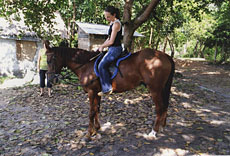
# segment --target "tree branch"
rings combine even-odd
[[[156,7],[160,1],[161,0],[151,0],[151,1],[145,10],[140,16],[135,19],[134,24],[135,29],[139,27],[140,25],[146,21],[152,12]]]
[[[125,0],[124,10],[123,17],[123,21],[125,25],[131,24],[131,19],[132,11],[133,1],[135,0]]]
[[[162,23],[164,22],[156,16],[156,12],[154,10],[153,12],[153,16],[157,22]]]

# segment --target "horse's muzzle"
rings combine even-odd
[[[58,79],[58,74],[48,74],[48,81],[52,84],[54,84],[58,83],[59,77]]]

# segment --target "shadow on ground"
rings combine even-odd
[[[104,129],[92,141],[85,141],[84,136],[86,134],[88,123],[88,110],[89,108],[87,94],[70,86],[55,86],[53,99],[47,96],[39,97],[39,89],[37,85],[0,90],[0,155],[71,155],[86,156],[90,155],[103,156],[137,156],[178,155],[185,156],[193,154],[214,154],[219,155],[230,154],[230,109],[227,104],[228,97],[224,97],[218,89],[219,88],[212,87],[219,84],[213,79],[212,85],[208,84],[210,76],[194,69],[194,66],[182,66],[183,62],[178,62],[182,64],[177,65],[177,71],[183,75],[174,79],[168,114],[167,125],[163,132],[158,134],[157,140],[147,140],[141,136],[150,133],[155,117],[154,106],[148,93],[145,88],[141,86],[134,90],[120,94],[115,94],[102,99],[100,119]],[[213,68],[206,64],[202,70],[212,72]]]

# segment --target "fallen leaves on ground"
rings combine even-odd
[[[230,109],[228,105],[229,99],[225,97],[227,88],[224,87],[230,81],[224,77],[229,73],[226,70],[220,69],[221,77],[223,82],[216,78],[217,75],[207,74],[212,72],[207,72],[217,69],[202,62],[194,62],[199,65],[199,70],[190,70],[196,67],[193,61],[185,62],[181,61],[181,66],[177,65],[177,71],[183,75],[174,79],[168,112],[167,125],[163,132],[158,134],[156,140],[147,140],[143,137],[151,132],[155,117],[155,107],[146,89],[142,86],[130,91],[105,97],[102,97],[100,118],[102,130],[90,140],[85,139],[88,126],[88,115],[89,107],[87,95],[83,91],[68,85],[54,86],[53,97],[49,99],[48,95],[39,96],[39,86],[30,86],[1,90],[0,117],[0,154],[5,155],[77,155],[81,156],[98,155],[122,155],[126,156],[133,155],[142,156],[147,155],[163,155],[164,153],[181,155],[190,154],[230,154],[230,126],[229,122],[230,114]],[[221,93],[221,88],[220,83],[225,91]],[[180,64],[179,60],[176,64]]]

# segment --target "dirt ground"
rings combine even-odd
[[[155,140],[148,140],[144,137],[149,133],[154,122],[155,116],[154,106],[146,89],[142,85],[134,90],[119,94],[115,94],[102,98],[100,119],[103,127],[99,134],[92,141],[86,141],[84,135],[86,134],[88,123],[88,110],[89,108],[87,94],[80,90],[72,86],[62,85],[54,86],[53,97],[49,99],[47,95],[39,97],[39,86],[36,85],[4,89],[0,89],[0,155],[5,156],[14,156],[19,155],[30,156],[34,155],[49,156],[69,155],[78,156],[169,156],[204,155],[230,155],[230,65],[211,65],[204,61],[190,60],[176,60],[176,74],[173,83],[172,91],[168,113],[167,125],[163,132],[159,133]]]

